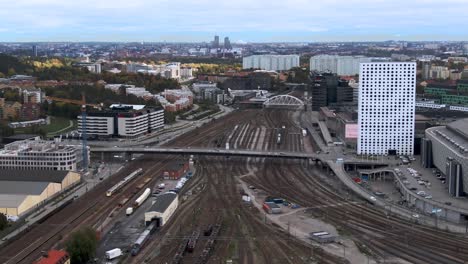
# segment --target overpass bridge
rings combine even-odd
[[[92,147],[90,152],[97,153],[115,153],[138,154],[159,154],[184,155],[222,156],[265,158],[297,159],[319,161],[325,164],[328,161],[350,164],[387,165],[384,161],[360,159],[354,157],[348,156],[346,158],[342,157],[335,153],[322,153],[318,154],[314,153],[294,152],[284,151],[264,151],[241,149],[192,148],[186,147],[182,148],[156,147],[96,147]],[[338,161],[339,158],[344,159]]]

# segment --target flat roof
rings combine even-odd
[[[177,200],[177,194],[173,193],[165,193],[158,196],[157,197],[155,202],[147,212],[156,212],[163,213],[176,198]]]
[[[10,140],[24,140],[34,138],[40,136],[36,134],[19,134],[15,135],[6,137],[4,137],[4,141],[5,139]]]
[[[12,181],[15,182],[47,182],[61,183],[66,176],[70,173],[67,171],[42,170],[35,170],[13,169],[0,169],[0,182]]]
[[[468,140],[468,118],[464,118],[466,119],[461,119],[448,124],[447,127],[449,130],[453,131],[458,134],[466,140]]]
[[[40,195],[47,187],[50,183],[46,182],[37,182],[17,181],[0,181],[0,194],[5,195]],[[1,199],[0,201],[0,205],[2,203]]]
[[[5,194],[0,194],[0,208],[18,208],[28,196],[29,195],[23,195]]]

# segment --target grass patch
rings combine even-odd
[[[54,136],[57,132],[59,133],[63,133],[72,129],[76,128],[76,121],[71,121],[73,122],[73,126],[68,129],[66,129],[70,124],[70,119],[65,118],[61,117],[50,117],[50,124],[46,125],[26,127],[24,128],[18,128],[14,129],[15,134],[31,134],[44,133],[48,136]],[[60,131],[63,130],[65,131]]]

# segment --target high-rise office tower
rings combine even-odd
[[[360,64],[359,85],[359,112],[358,125],[359,129],[357,154],[376,155],[382,155],[386,154],[395,155],[412,155],[414,142],[415,96],[416,74],[416,62],[373,62]]]
[[[218,49],[219,47],[219,36],[215,35],[213,43],[213,48]]]
[[[224,49],[229,50],[233,49],[232,48],[229,37],[225,37],[224,42]]]
[[[37,57],[38,53],[37,49],[37,45],[33,45],[32,48],[32,55],[35,57]]]

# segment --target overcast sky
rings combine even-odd
[[[468,21],[466,13],[468,9],[468,0],[282,0],[196,0],[55,0],[0,0],[0,41],[188,41],[210,41],[215,33],[222,37],[229,36],[233,42],[312,41],[416,40],[468,40]]]

